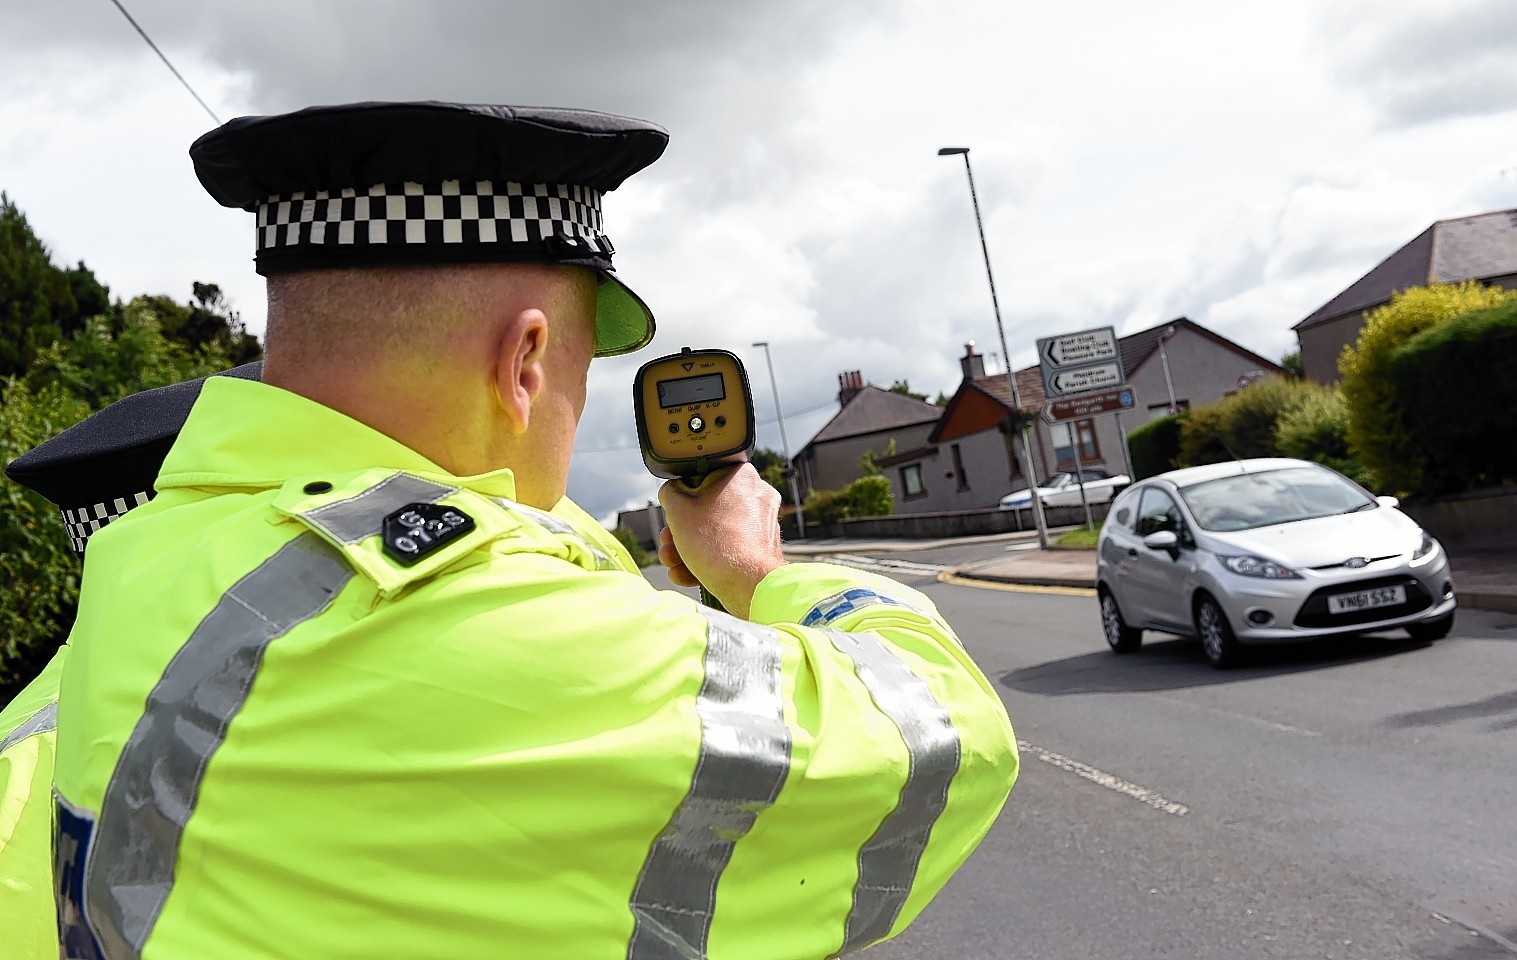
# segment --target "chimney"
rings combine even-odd
[[[971,340],[965,344],[965,355],[960,360],[964,382],[985,378],[984,356],[975,353],[975,342]]]
[[[849,371],[838,374],[839,391],[838,398],[840,404],[845,406],[862,390],[865,385],[860,371]]]

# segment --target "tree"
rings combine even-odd
[[[791,500],[788,479],[788,465],[782,454],[776,451],[764,448],[755,448],[750,460],[763,479],[776,489],[781,494],[782,502],[789,504]]]
[[[22,211],[0,191],[0,377],[13,376],[25,371],[38,351],[58,339],[79,330],[86,318],[104,311],[108,307],[109,293],[82,262],[67,272],[55,266],[45,245],[36,236]]]
[[[1348,410],[1348,438],[1351,448],[1376,481],[1377,490],[1403,495],[1421,490],[1428,459],[1411,424],[1391,371],[1391,360],[1397,349],[1421,332],[1469,312],[1498,306],[1517,296],[1511,292],[1470,282],[1457,284],[1436,284],[1406,290],[1394,296],[1388,304],[1369,313],[1354,345],[1345,347],[1338,360],[1342,395]]]
[[[136,300],[123,309],[119,326],[105,315],[89,319],[79,331],[40,350],[23,376],[0,381],[0,459],[7,462],[109,403],[136,392],[209,374],[230,366],[225,353],[215,344],[193,350],[165,337],[152,310]],[[5,479],[0,479],[0,598],[0,705],[8,701],[41,667],[68,633],[77,600],[79,570],[57,509],[44,498]]]
[[[1279,364],[1286,369],[1289,378],[1298,380],[1305,379],[1304,363],[1300,351],[1296,350],[1283,356]]]
[[[907,396],[926,402],[927,398],[927,394],[917,393],[911,390],[908,382],[905,378],[896,381],[887,389],[891,392]]]

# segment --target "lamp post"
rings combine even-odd
[[[1175,394],[1165,347],[1165,342],[1176,333],[1176,329],[1172,324],[1164,331],[1159,340],[1159,345],[1162,366],[1165,378],[1169,401],[1168,413],[1172,415],[1178,412]]]
[[[1019,416],[1022,409],[1004,333],[982,221],[970,165],[968,147],[943,147],[938,150],[938,156],[962,155],[964,160],[979,237],[981,243],[1002,355],[1005,359],[1007,381],[1013,406]],[[1019,432],[1024,475],[1027,479],[1033,513],[1041,547],[1045,549],[1049,548],[1049,536],[1040,498],[1037,494],[1036,481],[1028,436],[1029,426],[1023,425]]]
[[[765,341],[752,343],[753,347],[763,347],[765,354],[774,398],[782,445],[782,451],[785,458],[785,469],[797,518],[798,538],[805,539],[804,514],[794,469],[790,456],[778,391],[769,348],[769,343]]]

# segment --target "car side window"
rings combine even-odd
[[[1170,531],[1175,533],[1180,543],[1187,545],[1194,544],[1175,500],[1166,492],[1155,487],[1144,489],[1140,504],[1136,532],[1141,538],[1157,532]]]

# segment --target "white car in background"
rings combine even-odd
[[[1098,539],[1097,588],[1106,642],[1119,654],[1138,650],[1144,630],[1199,638],[1205,656],[1214,667],[1228,667],[1239,658],[1241,644],[1273,644],[1402,628],[1419,643],[1446,637],[1454,622],[1456,599],[1448,558],[1438,542],[1398,509],[1396,497],[1376,497],[1332,469],[1301,460],[1270,457],[1174,470],[1131,486],[1112,506]]]
[[[1082,502],[1080,487],[1073,471],[1054,473],[1043,485],[1036,488],[1043,506],[1080,506]],[[1087,468],[1081,471],[1084,479],[1085,497],[1091,504],[1109,502],[1114,495],[1129,485],[1131,481],[1127,475],[1113,475],[1101,469]],[[1001,510],[1010,510],[1028,507],[1031,502],[1031,493],[1025,489],[1007,495],[998,502]]]

